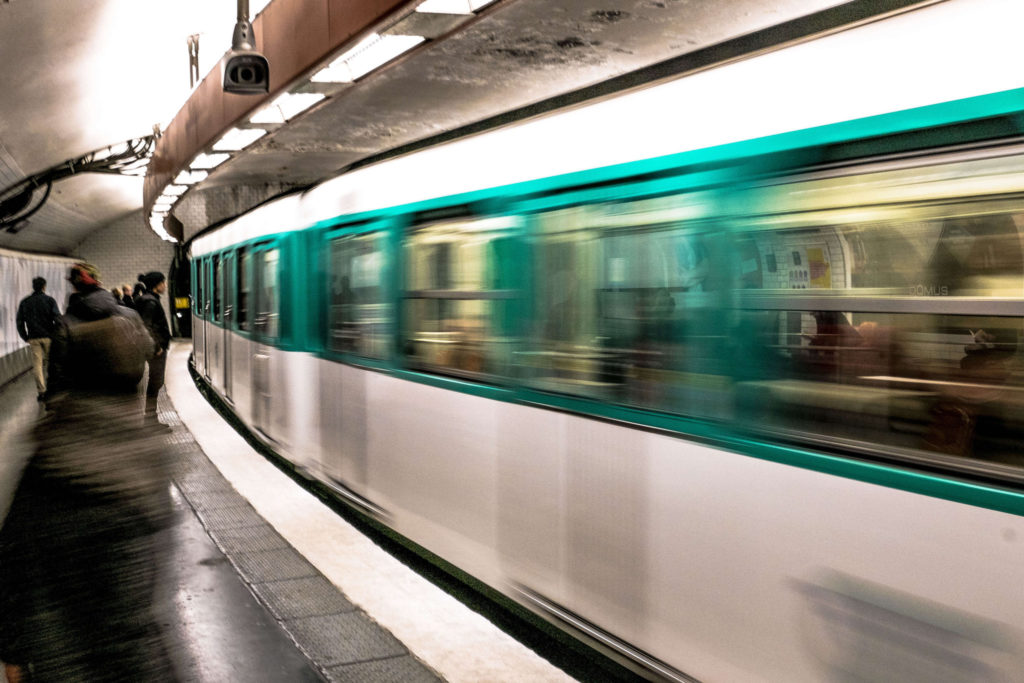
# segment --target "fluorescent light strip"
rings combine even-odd
[[[322,94],[316,93],[285,93],[278,97],[269,105],[260,110],[250,118],[249,122],[253,124],[261,124],[284,123],[296,116],[320,101],[326,97]]]
[[[493,3],[496,0],[427,0],[416,7],[416,12],[447,14],[471,14]]]
[[[469,0],[427,0],[417,6],[415,11],[427,13],[450,14],[472,14],[472,10]]]
[[[370,38],[377,38],[373,41],[369,38],[353,49],[351,56],[345,60],[352,72],[352,78],[357,79],[394,59],[426,40],[421,36],[391,35],[374,35]]]
[[[213,169],[229,159],[231,155],[224,153],[204,153],[196,156],[189,165],[193,169]]]
[[[357,79],[393,60],[424,41],[425,37],[408,35],[384,35],[373,33],[333,61],[330,65],[313,76],[310,81],[325,83],[347,83]]]
[[[174,182],[179,185],[190,185],[198,183],[206,179],[209,174],[205,171],[190,171],[186,169],[179,173]]]
[[[222,136],[213,146],[213,151],[238,151],[243,149],[265,135],[268,131],[258,128],[248,128],[246,129],[234,128]]]

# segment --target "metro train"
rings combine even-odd
[[[1022,11],[1014,2],[945,3],[375,163],[246,213],[192,241],[195,368],[258,438],[350,504],[564,629],[620,657],[648,678],[675,680],[1018,680],[1024,664],[1024,461],[1024,80],[1012,51]]]

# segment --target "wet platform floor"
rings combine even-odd
[[[172,493],[177,514],[168,549],[165,588],[172,608],[163,623],[180,681],[338,681],[366,683],[440,681],[530,681],[560,683],[571,678],[378,548],[257,454],[208,405],[195,388],[187,369],[188,345],[178,341],[171,347],[166,388],[160,399],[160,419],[173,428],[166,437],[174,452]],[[0,514],[4,514],[28,450],[26,434],[41,412],[28,374],[0,389]]]

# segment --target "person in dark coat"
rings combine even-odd
[[[139,276],[139,280],[145,285],[145,291],[136,302],[136,309],[150,333],[156,346],[155,354],[149,360],[149,379],[147,385],[145,415],[147,421],[152,425],[159,424],[157,417],[157,398],[164,381],[166,361],[171,335],[166,315],[159,296],[166,291],[166,280],[163,274],[156,270]]]
[[[126,283],[121,286],[121,291],[120,304],[129,308],[134,308],[134,298],[132,294],[132,286]]]
[[[16,324],[20,337],[30,345],[33,359],[33,375],[35,379],[39,401],[43,401],[47,391],[46,377],[52,338],[60,322],[61,315],[55,300],[45,293],[46,279],[37,276],[32,282],[33,293],[20,302],[16,317]]]
[[[37,682],[168,681],[176,677],[161,631],[156,589],[161,544],[172,519],[166,442],[145,432],[136,412],[128,409],[136,400],[149,338],[136,313],[117,305],[109,291],[100,288],[95,268],[77,263],[70,276],[77,295],[53,341],[50,410],[33,431],[34,447],[0,531],[0,655],[8,680]]]
[[[140,298],[146,291],[145,285],[141,282],[137,282],[133,288],[131,298],[133,303],[133,307],[137,304]]]

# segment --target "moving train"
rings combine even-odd
[[[1022,11],[1014,2],[947,2],[369,165],[253,210],[192,242],[195,368],[260,440],[347,502],[559,626],[618,655],[652,680],[1016,680],[1024,666],[1024,440],[1024,78],[1012,50]]]

